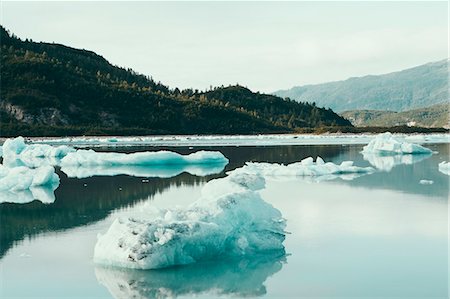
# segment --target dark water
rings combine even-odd
[[[348,181],[340,179],[324,182],[301,179],[285,181],[269,181],[262,197],[282,212],[287,221],[290,233],[285,243],[288,257],[259,256],[235,261],[217,261],[158,271],[135,271],[97,267],[91,261],[97,233],[104,232],[115,218],[124,213],[131,213],[146,203],[168,207],[190,203],[198,197],[202,184],[250,161],[261,162],[292,163],[309,156],[321,156],[326,161],[339,162],[352,159],[359,166],[370,166],[360,153],[362,146],[323,145],[303,146],[160,148],[153,147],[113,149],[126,152],[166,149],[185,154],[199,150],[219,150],[231,161],[222,172],[202,177],[184,173],[168,178],[150,178],[144,183],[141,177],[123,176],[99,176],[81,179],[69,178],[60,171],[61,183],[56,192],[56,201],[49,205],[36,201],[26,204],[0,204],[0,257],[2,298],[19,297],[50,297],[147,298],[173,296],[183,297],[252,296],[287,297],[412,297],[448,297],[448,262],[448,209],[449,177],[439,172],[437,166],[440,161],[449,160],[448,144],[427,146],[438,153],[406,164],[391,163],[383,170]],[[422,179],[434,181],[431,185],[419,184]]]

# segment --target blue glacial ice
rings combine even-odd
[[[23,166],[11,168],[0,165],[0,202],[7,202],[24,203],[32,201],[35,199],[39,200],[45,203],[50,203],[54,201],[54,196],[53,192],[59,185],[59,178],[52,166],[44,166],[32,169]]]
[[[299,162],[292,163],[287,165],[272,163],[246,163],[246,165],[236,170],[236,172],[252,174],[259,174],[268,179],[277,180],[286,180],[300,178],[312,177],[315,181],[330,180],[337,178],[349,180],[353,179],[361,175],[369,174],[375,171],[372,167],[362,167],[354,166],[352,161],[345,161],[340,164],[336,164],[331,162],[325,162],[321,157],[317,157],[315,162],[312,157],[308,157]]]
[[[444,162],[439,163],[438,168],[441,173],[448,175],[450,175],[450,162],[442,161]]]
[[[381,155],[379,156],[388,155],[414,154],[430,154],[433,152],[431,150],[420,145],[403,141],[396,139],[391,133],[387,132],[378,135],[373,139],[367,145],[363,147],[363,153],[368,154]]]
[[[76,152],[68,153],[61,161],[61,166],[75,166],[79,165],[84,166],[95,166],[102,165],[106,166],[125,165],[158,166],[182,165],[195,164],[227,164],[228,160],[222,153],[209,151],[200,151],[187,155],[183,155],[173,152],[168,151],[148,152],[140,152],[127,154],[125,153],[103,152],[96,152],[92,150],[77,150]]]
[[[201,198],[187,208],[161,209],[154,208],[144,213],[140,217],[116,219],[106,233],[98,237],[94,252],[94,261],[99,264],[138,269],[155,269],[188,264],[209,260],[248,256],[267,253],[275,253],[284,254],[285,222],[280,212],[262,199],[258,191],[264,188],[265,182],[261,176],[242,173],[230,173],[227,177],[210,181],[203,188]]]
[[[3,156],[3,165],[10,167],[20,166],[35,167],[46,165],[56,165],[59,163],[59,159],[71,152],[75,152],[75,149],[66,145],[54,146],[43,144],[26,144],[23,137],[19,137],[12,139],[7,139],[2,146]]]

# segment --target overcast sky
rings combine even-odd
[[[300,85],[344,79],[348,77],[391,72],[448,57],[447,2],[272,2],[51,2],[2,2],[1,24],[21,38],[30,38],[36,41],[56,42],[74,47],[92,50],[106,58],[113,64],[134,69],[172,87],[205,89],[209,87],[239,83],[255,90],[268,92]]]

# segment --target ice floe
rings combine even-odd
[[[284,180],[287,178],[310,177],[314,177],[317,181],[334,179],[339,177],[343,179],[352,179],[360,175],[371,173],[375,171],[372,167],[362,167],[354,166],[352,161],[345,161],[339,164],[324,161],[321,157],[317,157],[315,162],[312,157],[308,157],[299,162],[292,163],[287,165],[272,163],[256,163],[248,162],[243,167],[234,171],[256,175],[259,174],[267,178],[278,180]]]
[[[12,139],[7,139],[2,146],[3,154],[3,165],[10,167],[20,166],[35,167],[46,165],[56,165],[59,163],[59,159],[71,152],[75,152],[74,148],[65,145],[55,146],[44,144],[26,144],[23,137],[19,137]]]
[[[187,155],[183,155],[173,152],[168,151],[148,152],[141,152],[126,154],[127,153],[105,152],[96,152],[92,150],[77,150],[76,152],[68,153],[61,161],[61,166],[75,166],[79,165],[84,166],[93,166],[102,165],[106,166],[123,165],[159,166],[202,164],[227,164],[228,160],[222,153],[209,151],[200,151]]]
[[[131,268],[154,269],[187,264],[208,260],[247,256],[272,252],[284,253],[285,221],[279,211],[262,199],[257,191],[265,187],[265,181],[261,176],[242,173],[230,173],[227,177],[210,181],[204,187],[201,198],[186,208],[175,208],[170,210],[153,208],[139,217],[117,218],[104,235],[99,236],[94,252],[94,261],[100,264]]]
[[[265,255],[246,256],[241,258],[209,261],[168,269],[145,271],[96,266],[95,274],[99,283],[105,286],[114,298],[175,298],[180,296],[193,297],[201,296],[212,297],[224,296],[229,297],[251,297],[262,296],[267,293],[264,283],[268,278],[281,270],[285,259],[284,255],[263,254]]]
[[[435,182],[432,180],[427,180],[423,179],[419,181],[420,184],[425,185],[431,185]]]
[[[446,174],[446,175],[450,175],[450,162],[448,162],[442,161],[444,162],[439,163],[438,168],[440,172]]]
[[[412,154],[429,154],[433,152],[429,149],[417,144],[397,140],[391,133],[387,132],[378,135],[365,146],[364,147],[362,152],[367,154],[386,155]]]
[[[34,200],[35,199],[42,201],[44,203],[50,203],[55,200],[53,192],[59,185],[59,178],[52,166],[44,166],[33,169],[25,167],[18,167],[10,168],[0,165],[0,202],[26,203]]]

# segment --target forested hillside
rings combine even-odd
[[[297,131],[307,128],[335,126],[351,126],[350,122],[339,116],[330,110],[319,108],[311,104],[294,102],[271,95],[265,95],[253,92],[240,86],[222,87],[205,92],[189,89],[184,90],[172,89],[159,82],[155,82],[152,78],[111,64],[104,58],[90,51],[71,48],[63,45],[22,40],[10,34],[2,26],[0,35],[1,51],[1,85],[0,96],[1,136],[22,135],[30,136],[37,135],[125,134],[241,134]]]

